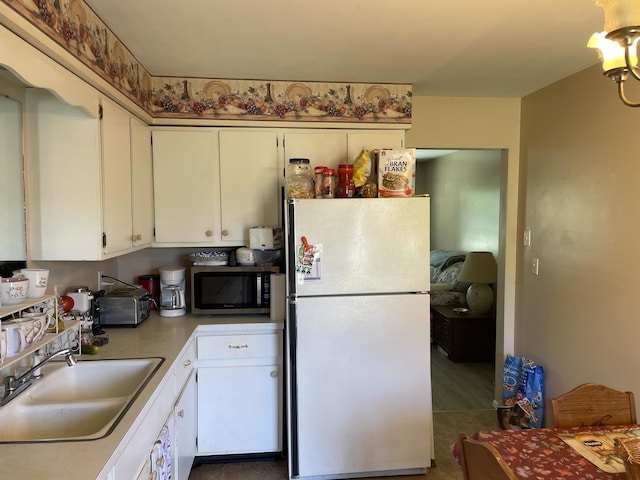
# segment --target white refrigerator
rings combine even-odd
[[[401,198],[297,199],[287,201],[285,210],[287,281],[287,304],[286,337],[288,445],[289,478],[331,479],[424,473],[433,459],[432,403],[431,399],[429,293],[429,196]]]

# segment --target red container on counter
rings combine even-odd
[[[340,198],[355,197],[355,186],[353,180],[354,167],[350,164],[339,164],[338,167],[338,183],[335,196]]]

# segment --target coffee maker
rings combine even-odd
[[[160,316],[165,317],[174,317],[181,316],[186,314],[185,294],[185,276],[186,268],[181,266],[166,266],[159,268],[160,276]]]

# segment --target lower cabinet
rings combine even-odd
[[[136,428],[135,432],[116,460],[108,478],[116,480],[128,479],[147,480],[187,480],[195,455],[196,431],[196,421],[195,343],[191,340],[185,346],[181,355],[172,368],[166,375],[166,380],[152,404],[147,407],[144,416]]]
[[[187,480],[192,467],[196,452],[196,442],[197,394],[196,373],[192,371],[174,407],[175,435],[174,460],[175,460],[175,479],[180,480]]]
[[[282,328],[273,323],[260,327],[255,331],[248,330],[243,332],[199,335],[197,339],[198,371],[197,403],[198,407],[197,424],[198,438],[197,455],[221,455],[278,452],[282,450]]]

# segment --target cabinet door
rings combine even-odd
[[[285,168],[288,163],[290,158],[309,158],[312,166],[325,166],[337,169],[337,166],[342,163],[349,163],[354,159],[347,156],[347,138],[345,132],[320,131],[314,132],[310,131],[302,132],[284,133]]]
[[[219,133],[221,194],[221,243],[235,245],[248,245],[249,228],[262,225],[279,226],[278,138],[276,132],[270,131],[224,130]]]
[[[174,448],[175,478],[178,480],[187,480],[195,457],[196,447],[197,390],[195,370],[192,372],[182,392],[177,401],[174,409],[175,427],[175,434],[176,440]]]
[[[150,129],[147,125],[131,116],[130,121],[131,149],[132,221],[133,246],[138,247],[148,246],[152,243],[153,229],[153,185],[151,139]]]
[[[26,89],[26,128],[25,132],[27,169],[29,173],[27,194],[30,254],[31,260],[99,260],[103,258],[102,237],[103,228],[102,213],[102,187],[100,179],[99,120],[81,108],[65,104],[49,92],[39,89]],[[96,115],[98,106],[98,98],[96,97]]]
[[[103,116],[101,121],[102,149],[103,196],[104,220],[104,232],[106,239],[104,250],[107,255],[132,248],[132,205],[131,182],[131,164],[129,115],[124,109],[103,98],[102,103]]]
[[[155,225],[155,243],[167,245],[214,245],[215,224],[219,224],[219,160],[216,130],[203,128],[201,129],[157,130],[152,131],[153,143],[154,197]]]
[[[2,252],[2,259],[6,261],[15,260],[23,261],[27,258],[26,253],[24,194],[23,172],[24,170],[22,144],[22,105],[13,99],[0,95],[0,145],[2,145],[2,152],[0,156],[0,202],[3,206],[0,216],[0,252]]]
[[[276,452],[281,450],[281,434],[280,397],[281,385],[279,368],[275,365],[262,365],[258,366],[227,366],[198,368],[198,451],[200,455]]]
[[[404,131],[400,130],[386,131],[373,131],[351,132],[347,134],[347,139],[348,147],[347,154],[350,164],[356,158],[363,149],[372,150],[382,148],[386,148],[397,149],[404,148]]]

